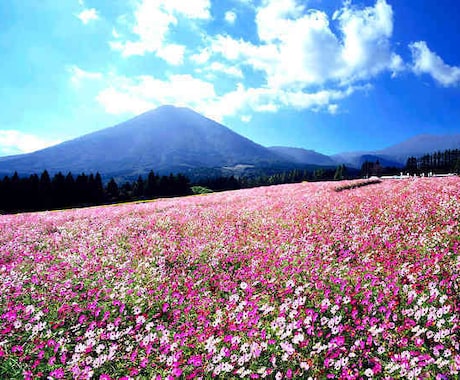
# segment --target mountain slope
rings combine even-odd
[[[338,163],[330,157],[326,155],[317,152],[313,150],[308,150],[300,148],[285,147],[279,146],[269,147],[268,149],[273,152],[277,154],[287,160],[303,165],[335,166]]]
[[[440,135],[422,134],[424,135],[419,135],[387,148],[380,151],[380,154],[391,156],[398,161],[405,163],[409,156],[414,156],[419,157],[425,154],[434,152],[439,150],[442,151],[449,149],[460,149],[460,134]]]
[[[158,173],[185,172],[199,168],[217,168],[239,166],[258,166],[289,165],[284,159],[267,149],[234,132],[222,125],[204,117],[189,109],[170,106],[162,106],[120,124],[29,154],[0,158],[0,174],[10,174],[16,170],[21,174],[36,173],[46,169],[51,172],[64,171],[71,171],[76,174],[80,172],[99,172],[105,176],[127,175],[133,176],[146,174],[151,169]]]

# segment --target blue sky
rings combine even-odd
[[[371,150],[383,148],[415,135],[425,133],[447,134],[460,132],[460,3],[456,0],[360,0],[348,1],[326,0],[27,0],[1,0],[0,6],[0,156],[28,152],[116,124],[144,111],[166,104],[190,107],[262,145],[283,145],[301,147],[329,154],[353,150]]]

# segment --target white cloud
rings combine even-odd
[[[156,3],[161,4],[167,12],[175,12],[184,16],[188,18],[195,19],[211,19],[210,9],[211,5],[209,0],[195,0],[191,1],[177,0],[164,0]]]
[[[279,87],[288,87],[293,86],[301,88],[310,85],[321,84],[337,76],[337,72],[340,68],[340,42],[330,29],[327,15],[322,12],[315,11],[309,13],[293,22],[290,22],[279,36],[280,42],[278,46],[280,52],[278,62],[267,71],[268,75],[268,81],[272,86]]]
[[[237,18],[237,14],[235,12],[231,11],[227,11],[225,14],[224,18],[226,22],[232,25],[234,24]]]
[[[346,5],[339,13],[335,15],[340,24],[340,28],[343,34],[343,47],[341,56],[344,63],[343,75],[352,78],[372,77],[385,70],[396,71],[400,68],[399,63],[402,59],[392,51],[390,39],[393,32],[393,11],[391,6],[384,0],[377,0],[374,6],[357,10]]]
[[[338,104],[330,104],[328,107],[328,112],[333,115],[337,114],[339,108]]]
[[[208,66],[209,71],[220,72],[226,74],[229,76],[237,78],[243,78],[243,74],[240,68],[239,68],[235,66],[226,65],[220,62],[213,62],[212,64]]]
[[[172,65],[182,65],[185,51],[185,46],[181,45],[173,44],[169,44],[161,47],[157,52],[157,56],[163,59],[168,63]]]
[[[114,114],[120,114],[125,113],[138,114],[149,109],[165,104],[173,104],[177,106],[186,106],[200,110],[203,110],[203,105],[216,98],[216,94],[213,84],[193,77],[189,75],[171,75],[165,80],[161,80],[152,76],[141,76],[130,78],[119,76],[110,76],[106,81],[113,84],[99,92],[96,100],[105,108],[106,112]]]
[[[403,70],[402,58],[392,51],[390,39],[393,31],[393,14],[391,6],[384,0],[377,0],[374,6],[361,9],[351,7],[347,1],[342,9],[334,14],[332,20],[322,11],[310,9],[308,11],[295,0],[265,0],[256,11],[256,22],[260,44],[256,45],[241,39],[237,40],[227,35],[220,35],[212,39],[212,51],[231,61],[238,61],[264,73],[268,86],[275,88],[298,89],[333,83],[337,85],[351,84],[357,81],[369,79],[384,71],[396,72]],[[335,23],[338,32],[334,33],[330,25],[331,21]]]
[[[295,21],[302,13],[304,7],[298,5],[296,0],[264,0],[261,7],[257,8],[256,21],[258,32],[259,40],[266,42],[272,42],[285,39],[286,33]]]
[[[176,44],[170,44],[168,41],[168,34],[172,27],[178,24],[178,17],[183,17],[193,21],[198,19],[205,20],[210,18],[210,0],[196,0],[192,1],[174,0],[143,0],[138,2],[134,14],[134,21],[128,33],[134,34],[137,38],[133,39],[127,38],[117,31],[116,39],[110,42],[110,47],[114,50],[120,51],[123,56],[143,55],[147,53],[156,53],[158,57],[165,59],[168,62],[176,65],[182,63],[184,49]]]
[[[251,41],[225,34],[209,35],[194,28],[200,25],[197,21],[211,19],[210,0],[185,1],[181,0],[138,0],[132,24],[118,25],[110,46],[125,56],[153,53],[172,66],[190,62],[197,78],[189,74],[174,75],[176,68],[172,67],[160,79],[159,74],[131,77],[87,72],[75,67],[71,71],[74,84],[89,80],[103,82],[97,100],[110,113],[138,113],[163,104],[185,105],[217,120],[238,114],[250,116],[253,111],[274,112],[282,108],[307,109],[335,114],[341,110],[339,101],[358,91],[367,91],[371,86],[367,83],[382,72],[394,76],[408,68],[392,44],[393,26],[393,9],[386,0],[376,0],[372,6],[358,7],[345,0],[341,8],[331,16],[322,11],[309,8],[299,0],[261,0],[259,7],[253,6],[249,14],[255,14],[256,38]],[[447,65],[421,41],[410,45],[413,56],[413,71],[418,74],[428,73],[445,86],[458,84],[460,80],[460,68]],[[191,43],[185,47],[173,38],[177,29],[190,22],[198,40],[194,48]],[[223,17],[231,25],[237,18],[236,13],[230,9]],[[249,86],[244,75],[249,72],[255,73]],[[184,65],[179,70],[183,73],[188,68]]]
[[[201,65],[209,61],[211,54],[210,49],[204,48],[206,49],[202,49],[201,52],[194,54],[190,56],[190,60],[196,64]]]
[[[435,53],[429,49],[425,41],[419,41],[409,45],[412,53],[413,65],[412,69],[417,74],[428,74],[432,76],[432,78],[444,87],[455,86],[460,85],[460,67],[448,65]]]
[[[84,81],[89,80],[91,81],[95,80],[99,80],[103,78],[103,74],[96,72],[92,72],[83,70],[76,65],[72,65],[67,67],[67,71],[71,74],[70,80],[72,84],[76,87],[80,87]]]
[[[217,121],[222,121],[225,117],[239,114],[249,115],[253,112],[275,112],[284,107],[300,109],[311,109],[315,111],[324,111],[332,113],[337,109],[335,105],[337,101],[351,95],[353,92],[367,89],[367,86],[352,86],[342,89],[321,90],[308,92],[296,89],[281,89],[266,87],[252,87],[246,88],[242,83],[238,83],[234,89],[221,94],[217,93],[213,83],[187,74],[175,75],[168,75],[165,80],[148,75],[133,77],[122,76],[111,73],[105,75],[87,72],[75,66],[68,71],[73,74],[72,78],[80,78],[78,83],[85,85],[90,81],[98,84],[96,101],[110,114],[138,114],[161,105],[168,104],[190,107]],[[210,68],[216,70],[227,70],[230,68],[215,62]],[[239,76],[240,72],[236,71],[234,76]],[[245,117],[246,122],[251,120]],[[230,75],[234,73],[224,73]]]
[[[252,115],[242,115],[241,117],[241,121],[245,123],[247,123],[251,122],[252,118]]]
[[[110,43],[110,46],[115,50],[120,50],[123,56],[140,55],[157,51],[162,47],[165,42],[165,37],[171,24],[177,24],[177,19],[170,13],[166,12],[162,9],[159,1],[153,1],[145,0],[139,3],[134,13],[135,21],[131,31],[137,36],[137,40],[117,40]]]
[[[88,9],[85,9],[78,14],[75,15],[76,17],[80,19],[82,23],[86,25],[87,24],[91,21],[95,21],[99,19],[99,16],[96,9],[92,8]]]
[[[16,130],[0,130],[0,152],[4,155],[11,155],[15,154],[28,153],[48,147],[59,143],[60,141],[53,140],[49,140],[39,137],[35,135],[26,133]]]
[[[104,108],[107,113],[112,114],[123,114],[125,113],[137,115],[155,107],[157,104],[150,102],[135,94],[130,93],[129,89],[122,90],[114,87],[110,87],[101,91],[98,95],[96,99]]]

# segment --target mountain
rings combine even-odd
[[[460,134],[438,135],[426,134],[422,134],[409,139],[400,143],[387,148],[379,152],[381,154],[393,157],[393,159],[405,164],[409,156],[419,157],[425,154],[440,151],[444,151],[450,149],[460,149]]]
[[[0,175],[11,175],[15,170],[21,175],[41,172],[46,168],[51,174],[60,171],[64,173],[70,171],[75,174],[99,171],[105,178],[110,176],[131,178],[147,174],[151,169],[160,174],[168,174],[172,172],[192,173],[203,168],[212,168],[218,171],[237,172],[256,167],[286,167],[292,165],[282,157],[232,131],[228,128],[189,109],[170,106],[162,106],[120,124],[32,153],[0,158]]]
[[[330,157],[326,155],[317,152],[313,150],[308,150],[301,148],[284,147],[280,146],[275,146],[273,147],[269,147],[268,149],[282,157],[286,160],[294,162],[301,165],[307,165],[330,166],[336,166],[337,162]]]
[[[350,152],[342,153],[331,156],[336,162],[344,163],[357,168],[361,167],[363,161],[375,161],[378,159],[383,166],[388,166],[401,167],[405,166],[408,157],[414,156],[418,158],[424,155],[438,151],[444,151],[448,149],[460,149],[460,134],[440,135],[423,134],[418,135],[399,143],[378,151],[360,152]]]
[[[266,148],[234,132],[228,128],[187,108],[168,106],[162,106],[114,126],[32,153],[0,158],[0,176],[10,175],[16,170],[21,176],[42,172],[45,168],[52,174],[60,171],[65,174],[70,171],[74,174],[100,172],[105,180],[114,177],[120,180],[133,180],[139,175],[145,176],[152,169],[156,174],[182,173],[193,179],[206,176],[272,174],[280,171],[301,168],[312,170],[320,166],[335,166],[342,164],[359,169],[364,161],[378,161],[384,166],[404,167],[408,156],[418,156],[435,151],[456,148],[460,148],[460,134],[452,135],[420,135],[382,150],[367,152],[350,152],[329,156],[310,150],[277,146]]]
[[[406,161],[404,159],[404,163],[401,162],[396,158],[390,155],[384,154],[377,152],[345,152],[347,153],[342,153],[331,156],[333,160],[340,164],[344,164],[347,166],[359,169],[365,161],[375,162],[378,160],[382,166],[389,167],[396,167],[401,168],[405,165]]]

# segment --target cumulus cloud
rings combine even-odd
[[[11,155],[15,154],[28,153],[48,147],[59,143],[61,141],[43,139],[43,138],[30,134],[15,130],[0,130],[0,153],[3,155]]]
[[[384,0],[378,0],[373,7],[367,7],[360,10],[356,10],[347,6],[342,9],[339,13],[335,15],[340,24],[340,28],[343,34],[343,48],[341,52],[341,57],[343,61],[344,67],[343,75],[363,77],[373,76],[387,69],[393,70],[397,70],[397,67],[392,67],[397,55],[391,51],[390,39],[393,32],[393,14],[392,7]]]
[[[210,0],[197,0],[193,1],[171,0],[143,0],[138,3],[134,12],[134,20],[128,33],[135,35],[134,39],[127,38],[122,34],[117,31],[117,38],[110,42],[110,46],[113,50],[120,51],[123,56],[143,55],[147,53],[157,53],[157,56],[164,59],[169,63],[178,64],[182,63],[184,49],[176,44],[170,44],[167,37],[170,29],[178,24],[178,17],[183,17],[192,20],[205,20],[210,18]]]
[[[80,19],[82,23],[86,25],[87,24],[91,21],[95,21],[99,19],[99,16],[96,9],[92,8],[88,9],[85,9],[79,13],[75,15],[76,17]]]
[[[107,83],[113,83],[98,93],[97,100],[105,109],[107,113],[118,114],[127,113],[138,114],[149,109],[165,104],[173,104],[179,106],[188,106],[197,109],[202,109],[202,105],[214,99],[216,95],[214,87],[211,83],[195,78],[187,74],[185,75],[171,75],[165,80],[159,79],[152,76],[140,76],[131,78],[120,76],[111,76],[107,79]]]
[[[412,53],[413,64],[412,68],[415,73],[419,75],[424,74],[430,75],[436,82],[445,87],[460,85],[460,67],[455,66],[451,66],[445,63],[443,59],[429,49],[425,41],[419,41],[413,43],[409,46]]]
[[[267,84],[275,88],[305,88],[330,83],[347,84],[371,78],[384,71],[397,72],[403,69],[402,59],[392,49],[390,40],[393,32],[393,14],[391,6],[384,0],[377,0],[374,6],[361,9],[353,7],[347,2],[331,19],[324,12],[311,9],[307,10],[295,0],[265,0],[256,11],[256,23],[260,44],[255,44],[239,39],[235,39],[227,35],[220,35],[212,40],[212,50],[231,61],[241,61],[265,73]],[[339,32],[335,34],[331,26],[331,22],[335,23]]]
[[[163,59],[168,63],[172,65],[180,65],[183,63],[184,55],[186,49],[185,46],[176,44],[169,44],[159,48],[157,52],[157,56]]]
[[[168,75],[164,80],[150,75],[144,75],[133,77],[128,77],[111,73],[104,75],[97,75],[85,71],[77,67],[73,67],[74,77],[83,78],[79,83],[85,84],[84,79],[96,81],[100,84],[96,100],[109,114],[139,114],[148,110],[164,104],[173,104],[192,108],[217,121],[221,121],[227,116],[233,116],[237,114],[249,115],[253,112],[275,112],[284,107],[290,107],[298,109],[311,109],[315,111],[323,110],[333,114],[337,108],[334,104],[338,101],[350,95],[356,91],[362,91],[369,86],[350,86],[339,89],[326,89],[308,92],[294,89],[279,89],[267,87],[247,87],[242,83],[238,83],[234,89],[219,94],[211,82],[186,74]],[[228,70],[225,66],[216,63],[210,68],[216,70]],[[240,76],[241,72],[237,71],[228,75]],[[243,121],[248,122],[249,118],[245,117]]]
[[[359,7],[347,1],[332,15],[320,10],[310,8],[299,0],[261,0],[257,6],[247,0],[237,0],[252,7],[250,11],[245,7],[239,17],[252,14],[257,35],[250,40],[228,34],[210,34],[199,28],[199,21],[211,19],[210,0],[185,1],[181,0],[138,0],[131,21],[128,17],[114,29],[111,47],[125,56],[140,55],[152,53],[170,65],[167,72],[131,77],[109,74],[91,73],[75,67],[70,70],[73,84],[80,85],[90,80],[102,83],[97,100],[110,113],[138,113],[162,104],[186,105],[217,120],[238,114],[248,116],[254,111],[273,112],[283,108],[307,109],[335,114],[341,111],[340,101],[356,92],[369,90],[372,79],[384,72],[394,77],[408,68],[392,43],[394,24],[393,8],[386,0],[377,0],[369,6]],[[427,73],[444,86],[457,85],[460,80],[460,68],[447,65],[421,41],[410,45],[413,57],[412,70],[418,74]],[[184,24],[191,27],[192,34],[186,39],[194,39],[195,44],[182,45],[174,37]],[[230,25],[238,19],[234,10],[228,9],[223,17]],[[187,68],[195,74],[187,74]]]
[[[206,48],[204,49],[203,49],[198,53],[194,54],[190,56],[190,60],[196,64],[201,65],[205,64],[204,63],[208,62],[211,56],[211,53],[210,49]]]

